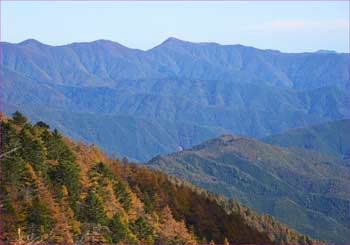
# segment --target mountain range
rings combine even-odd
[[[8,114],[18,109],[34,120],[44,120],[74,139],[99,145],[110,154],[117,150],[120,156],[125,156],[138,161],[145,161],[159,154],[170,153],[180,149],[190,147],[201,142],[225,133],[245,135],[252,137],[259,138],[283,132],[287,130],[350,117],[349,74],[349,63],[348,54],[326,52],[304,53],[284,53],[273,50],[264,50],[238,45],[221,45],[214,43],[193,43],[173,38],[169,38],[158,46],[146,51],[128,48],[116,42],[101,40],[88,43],[75,43],[59,46],[50,46],[31,39],[17,44],[1,43],[2,50],[1,71],[2,82],[1,97],[2,110]],[[131,145],[138,146],[132,149]]]
[[[8,193],[15,193],[10,184],[26,185],[26,178],[30,176],[35,189],[27,189],[39,198],[43,198],[56,219],[59,212],[52,198],[62,197],[60,177],[67,182],[68,193],[78,193],[76,180],[66,179],[65,175],[76,174],[82,181],[81,197],[71,196],[73,203],[89,206],[84,201],[108,203],[103,194],[107,187],[123,181],[132,195],[142,201],[134,201],[144,207],[133,211],[145,213],[151,199],[153,204],[157,203],[160,194],[164,205],[155,212],[161,217],[164,206],[169,205],[177,228],[185,229],[181,222],[186,222],[186,241],[194,239],[214,240],[223,243],[225,237],[233,241],[271,243],[281,241],[305,242],[308,238],[293,232],[268,216],[249,215],[251,210],[211,194],[208,200],[196,196],[190,183],[226,197],[236,199],[260,213],[268,213],[300,232],[331,243],[348,243],[350,225],[348,213],[350,190],[349,138],[350,98],[350,61],[347,54],[324,51],[312,53],[284,53],[274,50],[264,50],[238,45],[222,45],[214,43],[195,43],[169,38],[158,46],[146,51],[126,47],[118,43],[106,40],[57,46],[51,46],[32,39],[16,44],[2,42],[1,77],[1,110],[8,114],[17,110],[22,112],[34,122],[43,121],[75,140],[99,145],[107,153],[145,163],[147,167],[164,172],[184,180],[179,186],[191,186],[180,191],[162,175],[152,174],[135,166],[121,167],[123,175],[111,177],[110,172],[113,168],[109,159],[91,148],[66,142],[76,156],[85,155],[85,163],[76,162],[64,155],[62,160],[48,154],[50,135],[57,136],[57,131],[50,132],[42,128],[45,123],[33,126],[29,123],[23,130],[14,124],[13,139],[27,150],[18,155],[17,163],[23,174],[1,186]],[[138,233],[136,221],[132,218],[128,222],[128,209],[120,208],[125,220],[106,218],[101,207],[91,210],[102,217],[96,227],[105,227],[107,221],[121,223],[130,236],[123,241],[148,242],[147,238]],[[67,224],[76,228],[76,222],[89,223],[91,218],[80,216],[78,207],[71,205],[75,215]],[[46,212],[42,202],[26,197],[26,206],[34,212]],[[20,210],[28,220],[20,220],[22,229],[29,234],[35,215],[26,217],[28,210]],[[22,196],[9,196],[9,210],[16,210]],[[160,239],[159,224],[155,224],[152,239]],[[73,239],[84,239],[72,230],[66,234]],[[58,139],[58,151],[68,148]],[[225,220],[224,225],[214,228],[218,220]],[[113,240],[108,232],[102,232],[105,239]],[[169,193],[163,188],[163,184],[175,190]],[[91,195],[87,190],[91,185],[96,187]],[[210,203],[197,208],[196,202]],[[238,227],[243,227],[244,232],[237,234]],[[247,237],[248,232],[254,234],[251,241]],[[210,213],[206,219],[203,215],[203,210]],[[157,186],[156,196],[150,191]],[[111,200],[115,207],[122,203]],[[234,217],[234,223],[228,217],[231,213]],[[85,223],[82,229],[90,233]],[[34,208],[37,201],[41,211]],[[16,228],[10,227],[13,237]],[[46,222],[44,213],[40,222]],[[81,172],[75,171],[78,163]],[[152,217],[143,215],[149,222]],[[186,192],[186,200],[180,197]],[[216,230],[207,230],[207,225]],[[95,166],[96,162],[107,162]],[[67,210],[60,213],[70,215]],[[43,153],[37,156],[35,150]],[[44,164],[36,165],[39,160]]]

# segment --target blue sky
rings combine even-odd
[[[31,38],[53,45],[59,45],[73,42],[90,41],[101,39],[107,39],[119,42],[129,47],[147,50],[159,44],[170,36],[185,40],[197,42],[205,41],[216,42],[223,44],[241,44],[266,49],[276,49],[287,52],[294,52],[313,51],[321,49],[335,50],[341,52],[349,52],[349,2],[344,1],[312,2],[229,2],[225,1],[219,2],[113,2],[15,2],[7,1],[1,3],[1,37],[3,41],[16,42]]]

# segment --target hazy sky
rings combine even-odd
[[[185,40],[197,42],[202,41],[210,41],[225,44],[242,44],[267,49],[276,49],[288,52],[314,51],[321,49],[326,49],[349,53],[349,2],[343,1],[333,1],[323,2],[258,2],[254,1],[244,2],[186,2],[180,1],[174,2],[96,2],[1,2],[1,41],[18,42],[32,38],[48,44],[55,45],[84,41],[90,41],[100,39],[109,39],[130,47],[142,49],[149,49],[159,44],[170,36]]]

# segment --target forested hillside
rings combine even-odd
[[[216,193],[224,195],[229,198],[234,198],[261,213],[267,213],[272,215],[300,232],[331,243],[349,243],[350,231],[349,213],[350,181],[350,166],[338,158],[303,149],[293,148],[284,148],[266,144],[254,139],[242,136],[225,135],[205,142],[191,148],[168,155],[156,157],[148,162],[146,166],[163,171],[168,174],[188,181]]]
[[[314,242],[309,238],[298,233],[268,216],[258,216],[251,210],[233,201],[229,201],[159,172],[154,172],[142,167],[129,163],[127,159],[110,159],[94,145],[88,146],[81,143],[75,143],[64,137],[56,130],[50,130],[49,125],[41,121],[33,125],[21,114],[16,112],[11,120],[1,115],[1,229],[1,243],[22,244],[55,243],[78,243],[82,244],[93,243],[167,244],[226,243],[293,243],[310,244]]]
[[[262,138],[262,141],[271,144],[287,147],[294,147],[303,148],[320,152],[330,155],[336,156],[342,159],[348,159],[350,156],[350,119],[344,119],[311,126],[309,127],[293,129],[282,133]]]

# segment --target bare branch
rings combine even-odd
[[[17,148],[12,149],[9,151],[0,155],[0,160],[7,155],[8,155],[13,152],[17,151],[19,148],[20,147],[15,147]]]

